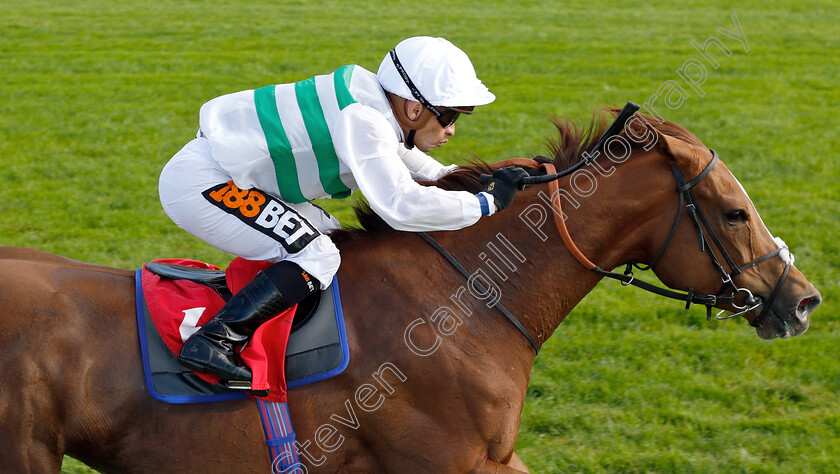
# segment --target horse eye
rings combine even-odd
[[[747,221],[748,217],[746,211],[742,210],[735,210],[737,211],[732,211],[726,214],[726,217],[729,222],[734,224],[735,223]]]

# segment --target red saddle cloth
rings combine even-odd
[[[142,275],[143,291],[153,324],[170,351],[177,355],[186,339],[215,316],[225,303],[224,299],[208,286],[186,280],[168,280],[149,271],[144,267]],[[269,395],[261,398],[269,401],[286,402],[285,355],[296,305],[261,325],[239,354],[243,362],[253,373],[252,390],[270,390]],[[254,278],[258,272],[271,265],[267,262],[251,261],[236,257],[225,271],[226,282],[231,292],[235,294]],[[220,270],[218,267],[199,261],[184,259],[164,259],[155,261],[206,269]],[[220,379],[213,375],[196,373],[205,381],[215,384]]]

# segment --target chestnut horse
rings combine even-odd
[[[360,222],[368,228],[334,234],[344,259],[339,275],[352,364],[338,377],[289,391],[289,401],[303,463],[310,472],[519,472],[527,469],[514,451],[535,351],[527,339],[491,302],[500,299],[540,345],[549,338],[568,313],[603,277],[583,265],[580,256],[606,270],[630,263],[653,263],[655,273],[666,286],[703,296],[721,293],[722,278],[709,256],[714,255],[734,279],[731,298],[714,302],[721,309],[747,308],[743,315],[764,339],[804,333],[820,294],[782,253],[741,186],[721,162],[711,167],[713,155],[694,135],[678,125],[637,116],[624,132],[626,153],[607,154],[579,172],[559,179],[557,192],[545,184],[526,187],[509,208],[463,230],[430,234],[465,266],[485,290],[472,286],[435,250],[416,234],[388,230],[369,210],[360,210]],[[257,409],[249,400],[197,405],[171,405],[152,400],[144,386],[134,308],[134,272],[98,266],[24,248],[0,249],[0,374],[0,472],[59,472],[64,453],[103,471],[178,472],[186,471],[269,472],[271,466]],[[585,132],[563,120],[556,124],[562,136],[554,144],[554,165],[563,170],[579,161],[605,127]],[[491,169],[484,164],[461,168],[431,186],[479,192],[479,175]],[[702,209],[709,231],[713,231],[723,247],[705,245],[707,253],[700,252],[693,207]],[[672,165],[690,180],[696,201],[680,207]],[[569,243],[551,225],[552,216],[565,213]],[[753,261],[739,272],[726,266],[731,258],[737,266]]]

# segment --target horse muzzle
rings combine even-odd
[[[781,338],[785,339],[802,334],[808,329],[810,323],[809,316],[821,304],[821,295],[817,292],[811,295],[794,299],[794,303],[780,299],[774,302],[767,312],[760,308],[756,311],[761,311],[760,316],[750,322],[756,329],[757,335],[763,339]]]

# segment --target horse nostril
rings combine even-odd
[[[819,296],[814,296],[802,299],[797,307],[796,312],[797,317],[801,320],[805,320],[820,304],[821,300]]]

